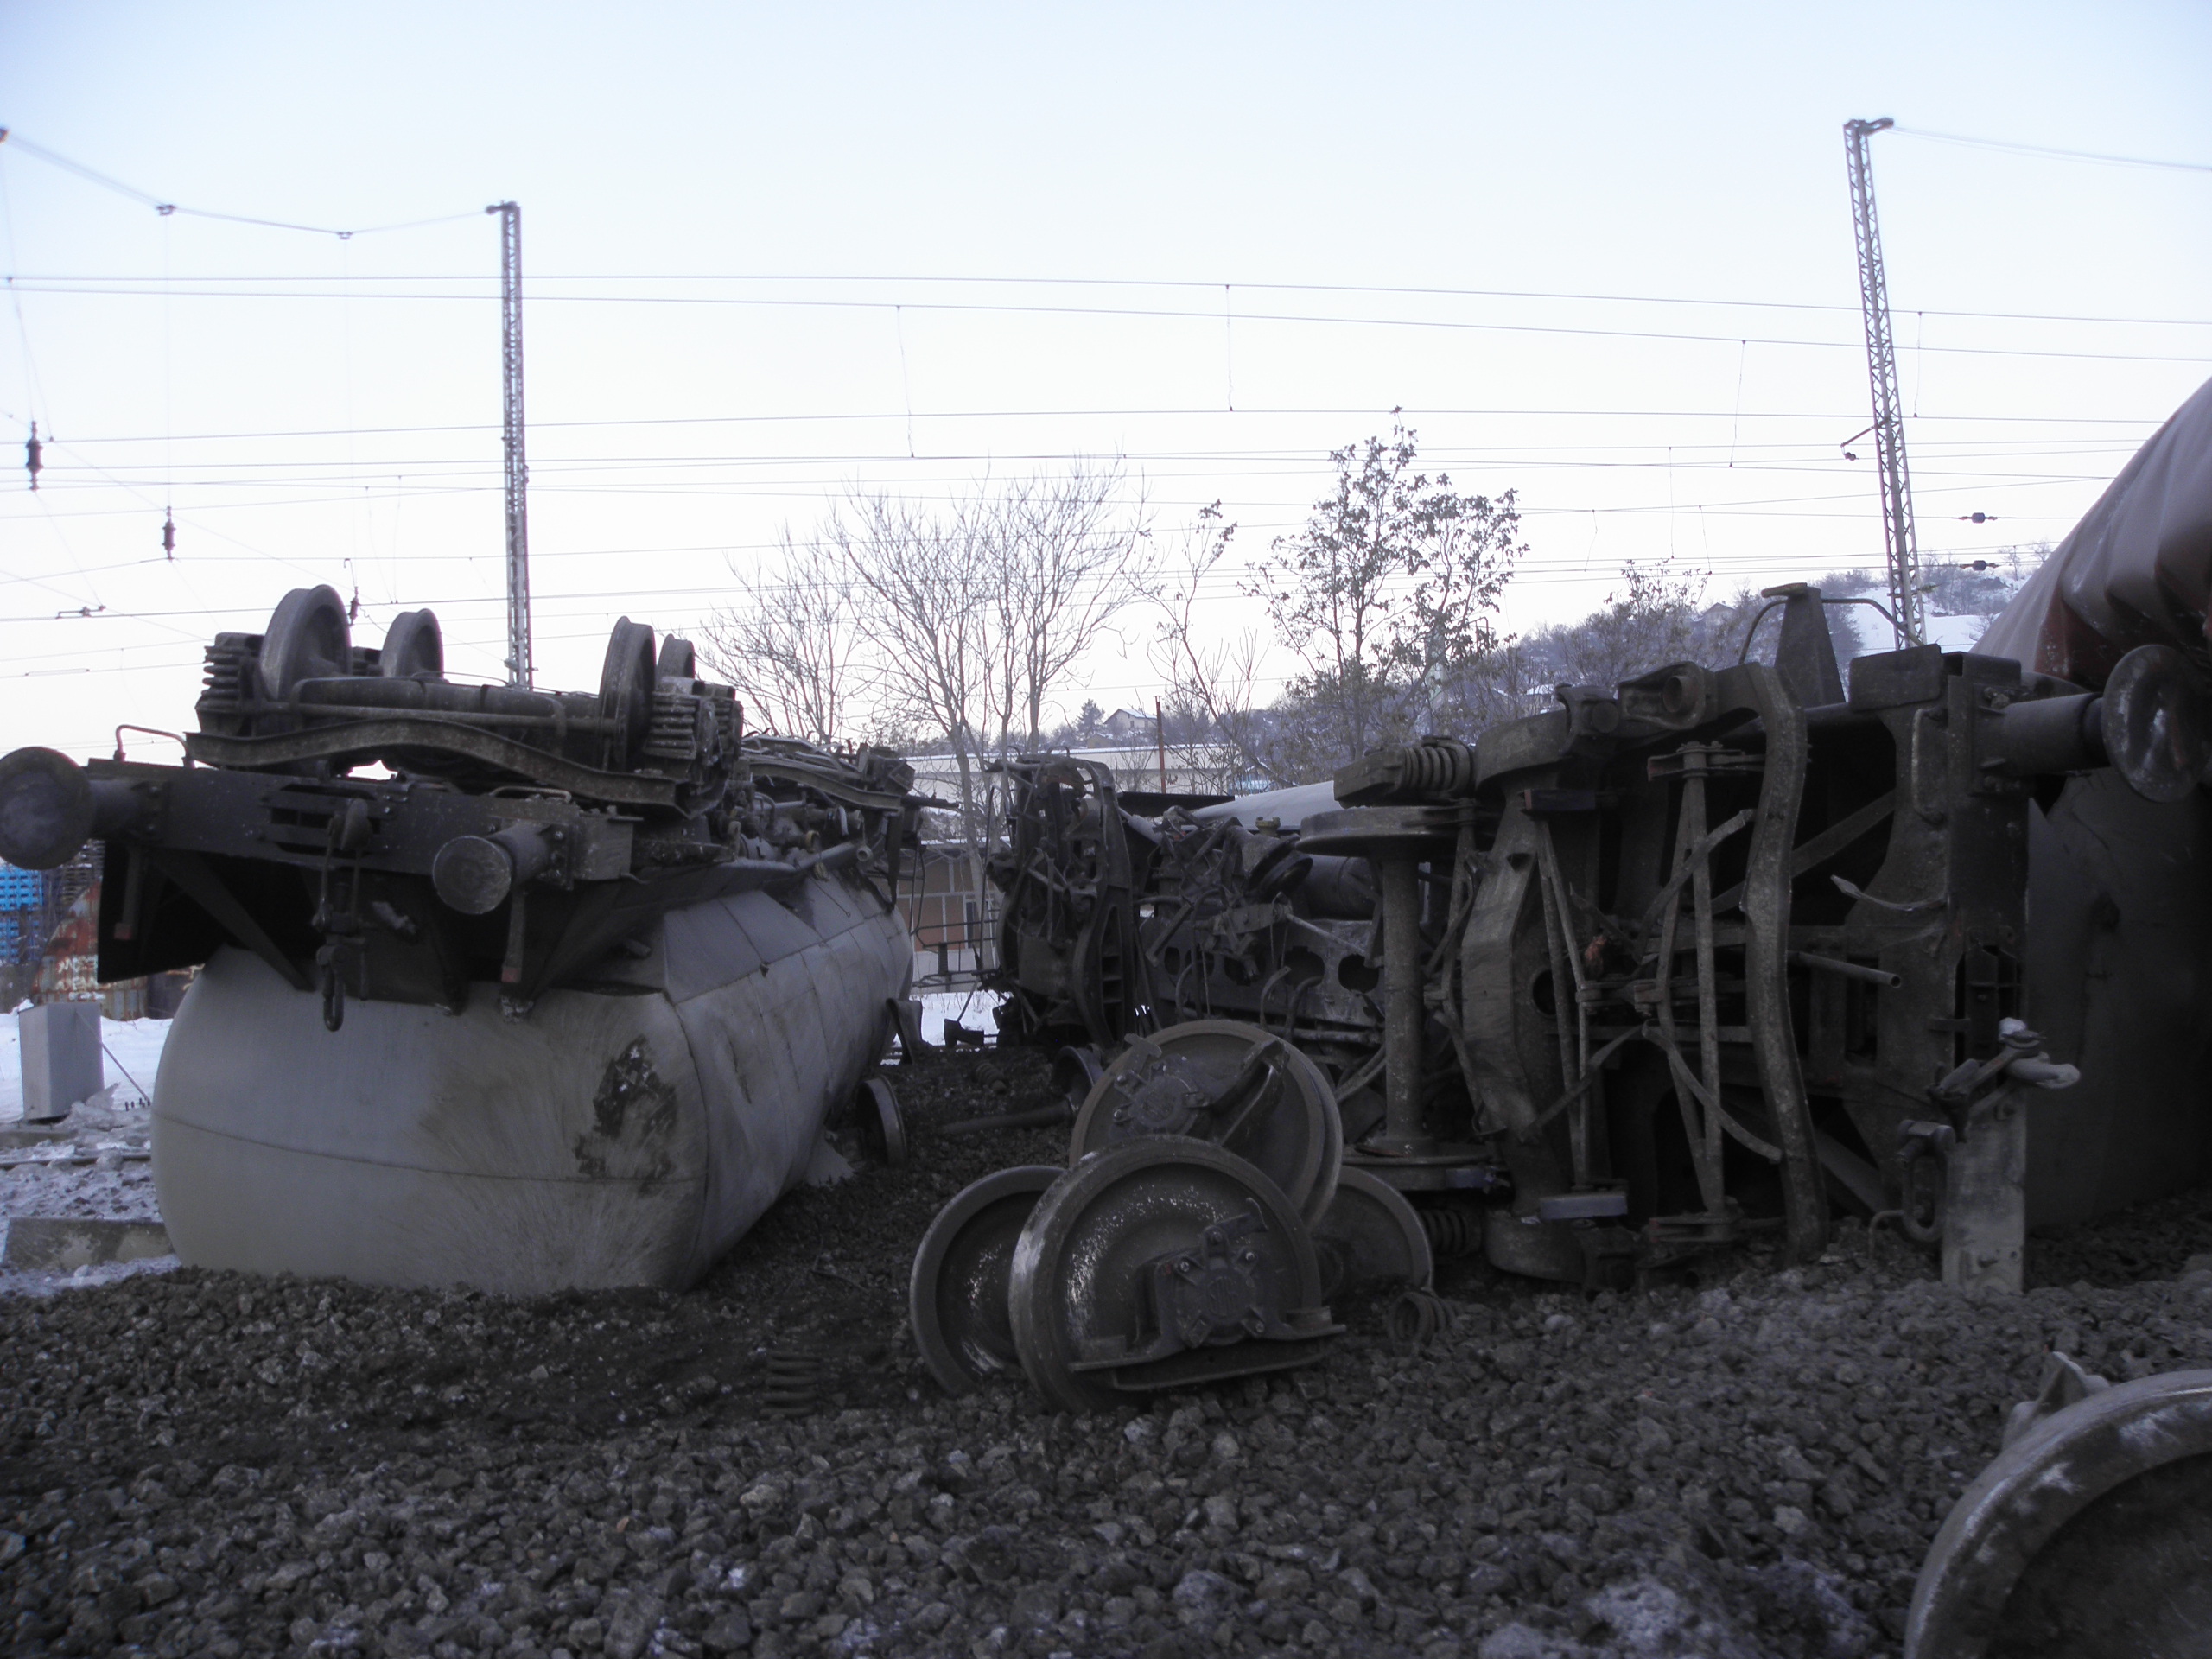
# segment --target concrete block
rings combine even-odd
[[[28,1009],[18,1015],[24,1122],[30,1123],[54,1122],[67,1116],[73,1106],[97,1094],[105,1085],[99,1005],[92,1002],[57,1001]]]

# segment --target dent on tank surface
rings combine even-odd
[[[103,981],[197,966],[153,1087],[154,1173],[170,1236],[188,1265],[533,1294],[569,1288],[690,1285],[809,1169],[827,1116],[885,1052],[905,1007],[912,949],[890,887],[918,817],[910,768],[885,750],[840,753],[747,732],[734,692],[697,677],[691,645],[623,619],[613,630],[596,694],[464,685],[446,679],[435,617],[407,613],[376,649],[354,645],[339,596],[325,587],[287,594],[264,634],[216,636],[184,766],[72,761],[48,749],[21,749],[0,762],[0,854],[27,868],[50,868],[95,837],[104,843],[99,972]]]

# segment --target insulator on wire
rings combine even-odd
[[[175,530],[172,516],[165,511],[165,517],[162,535],[162,543],[166,558],[173,560],[175,543]]]
[[[32,422],[26,446],[26,467],[29,478],[29,489],[35,493],[39,487],[38,479],[43,465],[42,457],[43,446],[39,435],[36,422]]]

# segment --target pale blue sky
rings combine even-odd
[[[1840,459],[1867,406],[1840,126],[1847,118],[2065,149],[2212,162],[2212,13],[2202,5],[1113,7],[35,5],[0,2],[0,124],[79,162],[182,205],[336,226],[465,213],[461,222],[341,241],[155,213],[0,144],[0,258],[15,291],[0,319],[0,641],[14,684],[0,740],[101,752],[116,721],[189,725],[200,642],[219,627],[257,629],[285,587],[321,580],[362,597],[367,643],[397,607],[434,603],[461,667],[496,674],[500,588],[494,228],[476,210],[510,195],[524,205],[540,681],[588,686],[614,613],[688,627],[738,580],[782,581],[759,550],[854,480],[921,493],[1071,454],[1128,454],[1169,532],[1218,496],[1256,556],[1324,486],[1325,450],[1386,426],[1395,404],[1463,485],[1521,490],[1534,555],[1508,606],[1522,627],[1594,604],[1630,556],[1713,569],[1716,590],[1880,560],[1871,462]],[[2212,174],[2088,165],[1882,135],[1876,162],[1926,550],[1956,557],[2061,534],[2155,423],[2212,371]],[[1134,617],[1071,700],[1148,698],[1147,621]],[[59,434],[39,495],[21,489],[22,421]],[[1243,626],[1251,608],[1225,586],[1211,601],[1220,626]],[[179,559],[156,564],[162,508],[175,504]],[[1389,293],[1426,287],[1625,299]]]

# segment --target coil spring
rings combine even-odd
[[[1459,1258],[1478,1253],[1483,1246],[1481,1213],[1462,1206],[1446,1209],[1422,1209],[1417,1211],[1433,1256],[1440,1260]]]
[[[780,1417],[798,1417],[810,1414],[822,1407],[830,1378],[830,1369],[827,1357],[813,1350],[783,1350],[770,1352],[766,1360],[766,1381],[761,1397],[762,1408],[769,1414]]]
[[[241,708],[245,699],[251,655],[240,645],[220,640],[204,648],[203,690],[200,702],[200,706],[212,711],[229,712]]]
[[[1473,782],[1473,753],[1467,746],[1454,740],[1436,740],[1407,746],[1400,751],[1400,791],[1442,797],[1463,793]]]
[[[1427,1345],[1448,1324],[1448,1311],[1441,1299],[1432,1292],[1417,1288],[1405,1291],[1391,1302],[1387,1312],[1387,1326],[1391,1347],[1400,1354],[1410,1354]]]
[[[698,756],[701,747],[701,721],[699,700],[688,693],[655,692],[648,734],[643,747],[644,753],[657,760],[688,762]]]

